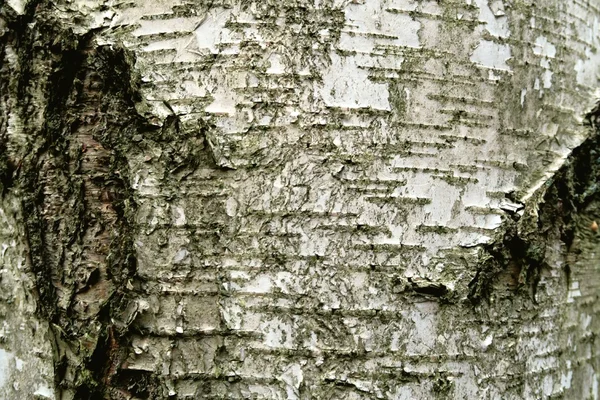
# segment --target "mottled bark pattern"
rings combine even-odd
[[[598,87],[600,10],[592,1],[411,0],[135,1],[130,2],[10,0],[0,6],[0,279],[0,398],[79,399],[494,399],[599,398],[599,236],[593,222],[600,223],[598,111],[584,121]]]

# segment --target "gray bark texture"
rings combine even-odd
[[[600,85],[600,2],[591,0],[0,0],[0,399],[340,399],[600,399],[600,111],[593,108]]]

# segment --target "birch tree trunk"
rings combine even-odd
[[[0,4],[0,314],[0,398],[14,399],[598,399],[600,375],[600,241],[597,232],[600,221],[600,112],[592,110],[600,71],[600,3],[595,0],[213,0],[57,0],[7,0]]]

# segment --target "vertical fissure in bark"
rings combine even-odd
[[[27,139],[25,147],[11,153],[23,155],[20,159],[11,159],[9,138],[3,135],[0,146],[5,156],[1,171],[4,191],[11,189],[18,190],[21,197],[31,268],[35,275],[40,317],[49,322],[54,335],[57,358],[55,362],[56,386],[70,392],[76,399],[101,398],[122,360],[121,348],[127,332],[127,325],[118,322],[118,317],[128,303],[127,292],[135,271],[135,259],[132,249],[134,202],[129,184],[128,167],[124,155],[133,136],[144,127],[144,122],[135,111],[134,102],[137,97],[131,83],[130,59],[125,50],[110,46],[95,46],[93,31],[81,37],[61,28],[50,16],[50,11],[38,5],[35,28],[22,22],[12,32],[12,43],[18,50],[20,71],[17,87],[18,110]],[[44,107],[43,124],[37,124],[32,107]]]

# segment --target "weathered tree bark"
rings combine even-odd
[[[600,239],[597,232],[600,221],[600,111],[592,111],[600,70],[600,3],[592,0],[422,0],[184,0],[78,1],[7,0],[0,8],[0,397],[8,399],[541,399],[598,399],[600,375]]]

